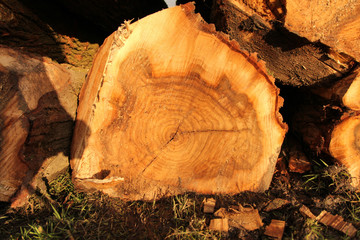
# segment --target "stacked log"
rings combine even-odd
[[[72,147],[72,157],[73,181],[77,187],[86,190],[99,189],[111,195],[128,199],[150,199],[191,191],[208,194],[221,193],[234,194],[244,190],[263,191],[269,188],[277,158],[287,129],[278,111],[282,104],[282,100],[278,95],[279,91],[274,84],[274,79],[267,75],[263,63],[258,61],[256,57],[240,50],[236,41],[230,41],[226,35],[216,32],[213,26],[205,23],[200,16],[193,13],[195,7],[190,3],[153,14],[133,24],[127,22],[106,40],[95,58],[93,66],[82,89]],[[156,26],[155,33],[151,26]]]
[[[339,62],[339,59],[333,56],[334,51],[322,44],[313,42],[309,39],[304,38],[289,31],[289,29],[284,28],[283,20],[288,18],[287,10],[288,3],[286,6],[279,1],[272,1],[271,5],[268,1],[260,0],[256,1],[236,0],[216,0],[212,12],[212,20],[218,29],[228,34],[240,44],[241,49],[258,53],[259,58],[266,62],[266,66],[269,73],[275,77],[280,84],[299,87],[312,85],[335,80],[340,77],[349,72],[353,66],[353,62],[351,58],[344,57],[344,61]],[[317,11],[322,14],[313,3],[313,12]],[[303,18],[297,19],[300,23]]]
[[[238,0],[216,0],[213,8],[212,19],[218,28],[227,33],[239,42],[241,47],[251,52],[259,52],[259,58],[265,60],[268,71],[276,78],[278,83],[282,85],[295,86],[285,99],[292,105],[287,107],[291,132],[297,134],[313,153],[330,155],[340,163],[346,166],[353,179],[353,185],[359,190],[360,164],[357,160],[360,156],[359,145],[359,70],[357,66],[360,50],[360,40],[358,36],[360,32],[360,1],[314,1],[306,0],[268,1],[260,0],[256,1]]]

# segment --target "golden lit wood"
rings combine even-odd
[[[248,230],[246,231],[253,231],[262,227],[263,223],[258,210],[251,207],[242,207],[240,204],[238,207],[234,206],[234,208],[230,208],[229,211],[224,208],[221,208],[214,213],[214,216],[229,220],[229,226],[236,228]]]
[[[352,56],[359,61],[360,59],[360,1],[338,0],[331,1],[325,0],[314,1],[312,0],[286,0],[286,6],[285,27],[299,35],[305,37],[313,42],[319,41],[338,50]]]
[[[355,116],[351,116],[342,121],[338,124],[334,128],[331,135],[331,139],[329,147],[330,154],[340,162],[346,166],[352,178],[352,185],[359,190],[360,188],[360,165],[359,161],[360,157],[360,115]]]
[[[264,234],[270,237],[272,237],[272,239],[279,240],[281,240],[283,236],[284,231],[286,223],[285,221],[280,220],[272,219],[270,225],[266,226]]]
[[[130,25],[128,21],[106,40],[97,55],[81,93],[72,147],[72,159],[73,179],[76,186],[85,190],[98,189],[111,195],[128,199],[148,199],[190,191],[209,194],[216,193],[225,193],[234,194],[244,190],[263,191],[268,188],[273,174],[276,161],[287,127],[283,122],[278,110],[282,103],[273,79],[267,75],[263,63],[257,61],[255,56],[242,52],[235,41],[230,41],[228,37],[215,31],[214,27],[203,22],[200,16],[193,13],[194,7],[191,3],[157,12]]]

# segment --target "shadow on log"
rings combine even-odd
[[[0,150],[0,201],[13,201],[13,206],[21,205],[26,199],[27,195],[39,187],[42,190],[46,190],[45,183],[50,180],[60,172],[68,169],[68,161],[72,132],[77,104],[77,94],[74,86],[78,84],[69,71],[47,59],[28,55],[2,46],[0,50],[0,125],[1,129]]]

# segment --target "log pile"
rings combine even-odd
[[[75,5],[67,5],[68,9],[60,1],[32,1],[0,0],[0,7],[0,135],[0,201],[11,201],[13,206],[19,206],[25,202],[29,193],[33,192],[38,189],[45,195],[48,183],[62,172],[69,168],[69,155],[79,92],[98,46],[97,39],[103,40],[104,31],[99,25],[111,19],[113,27],[123,20],[118,17],[124,17],[124,4],[113,1],[106,1],[113,6],[117,5],[106,16],[108,20],[90,19],[86,21],[75,15],[69,9]],[[140,12],[145,15],[164,7],[164,3],[160,0],[156,4],[152,4],[152,8],[143,7],[147,1],[137,1],[136,6],[141,10],[129,13],[128,17],[139,17]],[[87,4],[87,8],[95,12],[100,10],[95,2],[91,4],[87,1],[77,1],[77,4]],[[123,10],[119,13],[118,8]],[[117,13],[116,17],[111,15]]]
[[[356,160],[360,157],[359,142],[359,70],[355,61],[359,61],[360,3],[356,1],[319,1],[301,0],[274,1],[216,0],[212,12],[212,19],[217,28],[227,33],[239,42],[241,48],[251,52],[257,52],[260,59],[265,61],[269,73],[275,77],[280,85],[295,86],[300,89],[293,90],[295,97],[290,95],[286,100],[292,105],[287,108],[287,114],[292,117],[289,121],[291,132],[295,133],[316,154],[327,154],[346,166],[353,178],[353,186],[360,190],[360,163]]]
[[[264,1],[234,0],[197,1],[209,14],[206,19],[214,23],[217,31],[194,12],[194,6],[190,3],[161,11],[141,19],[136,19],[164,7],[163,1],[156,1],[149,12],[137,6],[145,6],[149,2],[140,0],[133,4],[138,11],[133,22],[127,21],[107,38],[92,61],[98,45],[90,40],[83,42],[51,27],[33,12],[43,3],[38,1],[1,0],[0,5],[1,14],[0,39],[0,164],[0,201],[9,201],[40,186],[39,179],[52,176],[68,166],[70,144],[73,180],[78,189],[87,191],[100,190],[114,196],[126,199],[150,199],[191,191],[208,194],[221,193],[234,194],[243,191],[264,191],[269,187],[278,155],[288,128],[278,111],[284,102],[275,83],[282,88],[281,94],[285,99],[284,117],[290,129],[313,154],[330,156],[347,167],[353,178],[353,186],[360,190],[360,69],[357,62],[360,58],[360,2],[340,0],[331,1],[291,0]],[[75,1],[60,0],[49,4],[86,18],[98,32],[113,31],[123,17],[132,18],[125,7],[114,0],[106,0],[107,12],[95,1]],[[305,156],[293,154],[293,172],[304,172],[310,169]],[[91,65],[87,79],[81,90],[75,128],[73,131],[80,80]],[[82,73],[76,73],[53,61],[82,67]],[[77,28],[74,24],[74,32],[86,28],[84,24]]]

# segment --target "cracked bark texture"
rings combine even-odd
[[[278,111],[282,104],[282,100],[278,95],[279,91],[274,84],[274,79],[268,76],[262,62],[258,62],[256,57],[241,51],[236,41],[230,41],[227,35],[216,32],[214,26],[204,23],[199,14],[193,14],[194,7],[192,3],[161,11],[131,24],[127,21],[113,34],[107,38],[95,58],[93,66],[81,91],[78,111],[71,152],[71,165],[73,172],[73,181],[77,188],[89,191],[94,189],[104,191],[110,195],[127,199],[153,199],[168,195],[192,191],[200,193],[225,193],[234,194],[245,190],[262,191],[268,189],[274,170],[275,164],[287,127]]]
[[[310,86],[336,80],[344,76],[349,73],[354,65],[354,59],[343,54],[338,53],[329,47],[318,42],[312,42],[302,36],[289,31],[288,25],[284,24],[284,19],[294,18],[298,17],[297,21],[301,25],[304,17],[292,16],[287,9],[289,2],[298,2],[278,0],[274,1],[260,0],[255,1],[241,0],[214,0],[211,21],[215,23],[217,29],[228,34],[239,43],[241,49],[245,50],[251,53],[256,52],[261,60],[265,61],[269,74],[275,77],[278,82],[284,85],[294,86],[298,87],[303,86]],[[323,13],[318,11],[321,18]],[[316,11],[316,9],[310,9],[308,11]],[[359,35],[354,33],[354,37]],[[353,53],[349,51],[348,54]]]

